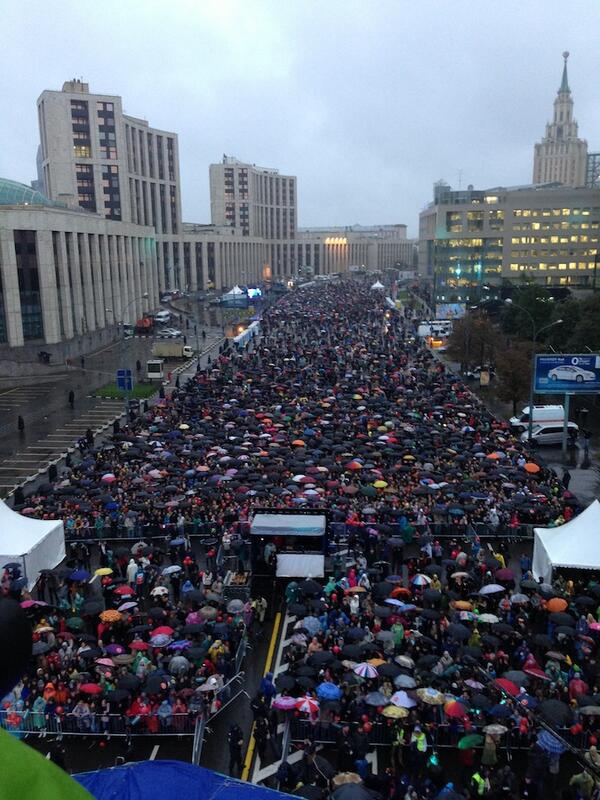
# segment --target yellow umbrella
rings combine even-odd
[[[353,397],[354,400],[361,400],[363,399],[362,395],[358,394],[354,394]]]
[[[414,461],[416,460],[414,455],[408,454],[403,456],[403,460],[408,461]]]
[[[113,573],[113,569],[108,567],[104,567],[96,569],[94,574],[98,576],[103,576],[110,575]]]
[[[383,489],[387,487],[388,483],[384,480],[378,479],[380,480],[376,480],[373,484],[374,487],[379,489],[379,488]]]
[[[101,621],[109,623],[117,622],[122,619],[122,614],[116,610],[110,609],[101,613],[100,616]]]
[[[380,666],[386,663],[386,661],[382,659],[378,658],[371,658],[373,659],[369,659],[367,663],[368,663],[373,666],[376,667]]]
[[[179,429],[182,430],[189,430],[190,426],[188,424],[184,423],[183,423],[179,425]]]
[[[395,719],[402,719],[408,717],[409,713],[408,709],[400,707],[393,705],[389,705],[384,708],[381,713],[385,717]]]

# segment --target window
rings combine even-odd
[[[168,172],[170,181],[175,181],[175,173],[174,150],[174,142],[172,138],[167,138],[167,150]]]
[[[121,220],[121,206],[120,189],[118,167],[108,165],[102,168],[102,176],[103,196],[105,212],[105,216],[110,219]]]
[[[78,203],[80,207],[91,212],[96,212],[97,208],[96,205],[93,166],[88,164],[76,164],[76,176],[78,195]]]
[[[157,155],[158,171],[158,175],[159,179],[164,180],[164,164],[163,141],[163,137],[157,135],[156,138]]]
[[[44,335],[36,243],[36,231],[24,230],[14,230],[14,239],[17,267],[23,331],[24,340],[41,339]]]

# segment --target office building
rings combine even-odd
[[[224,155],[221,163],[211,164],[209,169],[211,214],[212,224],[229,227],[244,236],[260,237],[266,239],[289,240],[295,237],[297,218],[297,196],[296,177],[279,174],[277,169],[265,168],[242,162],[235,158]]]
[[[437,302],[475,302],[492,295],[503,279],[515,281],[523,277],[547,286],[592,287],[600,232],[600,189],[564,186],[559,184],[533,185],[509,188],[499,187],[486,190],[469,189],[454,191],[447,184],[437,183],[434,189],[434,200],[419,216],[419,275],[432,284]]]
[[[569,52],[563,53],[564,63],[561,83],[554,104],[553,120],[546,125],[545,135],[540,142],[535,144],[534,151],[533,182],[537,184],[552,182],[557,182],[568,186],[581,187],[586,185],[587,153],[587,142],[578,137],[578,125],[573,116],[573,100],[568,82],[567,63]]]
[[[600,188],[600,153],[595,152],[593,153],[588,153],[587,158],[586,186],[590,188]]]

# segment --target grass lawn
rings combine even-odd
[[[117,388],[116,383],[109,383],[94,391],[95,396],[115,398],[118,399],[125,399],[126,397],[140,399],[145,399],[155,394],[159,388],[158,384],[154,383],[135,383],[131,392],[127,393]]]

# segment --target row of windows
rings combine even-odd
[[[569,216],[590,216],[591,214],[598,215],[600,212],[600,208],[592,208],[587,207],[583,208],[564,208],[524,209],[517,209],[513,210],[513,217],[532,217]]]
[[[562,262],[555,264],[551,264],[543,262],[539,262],[534,264],[526,264],[514,262],[510,264],[510,270],[514,272],[517,271],[557,271],[576,270],[585,271],[594,269],[594,262]]]

